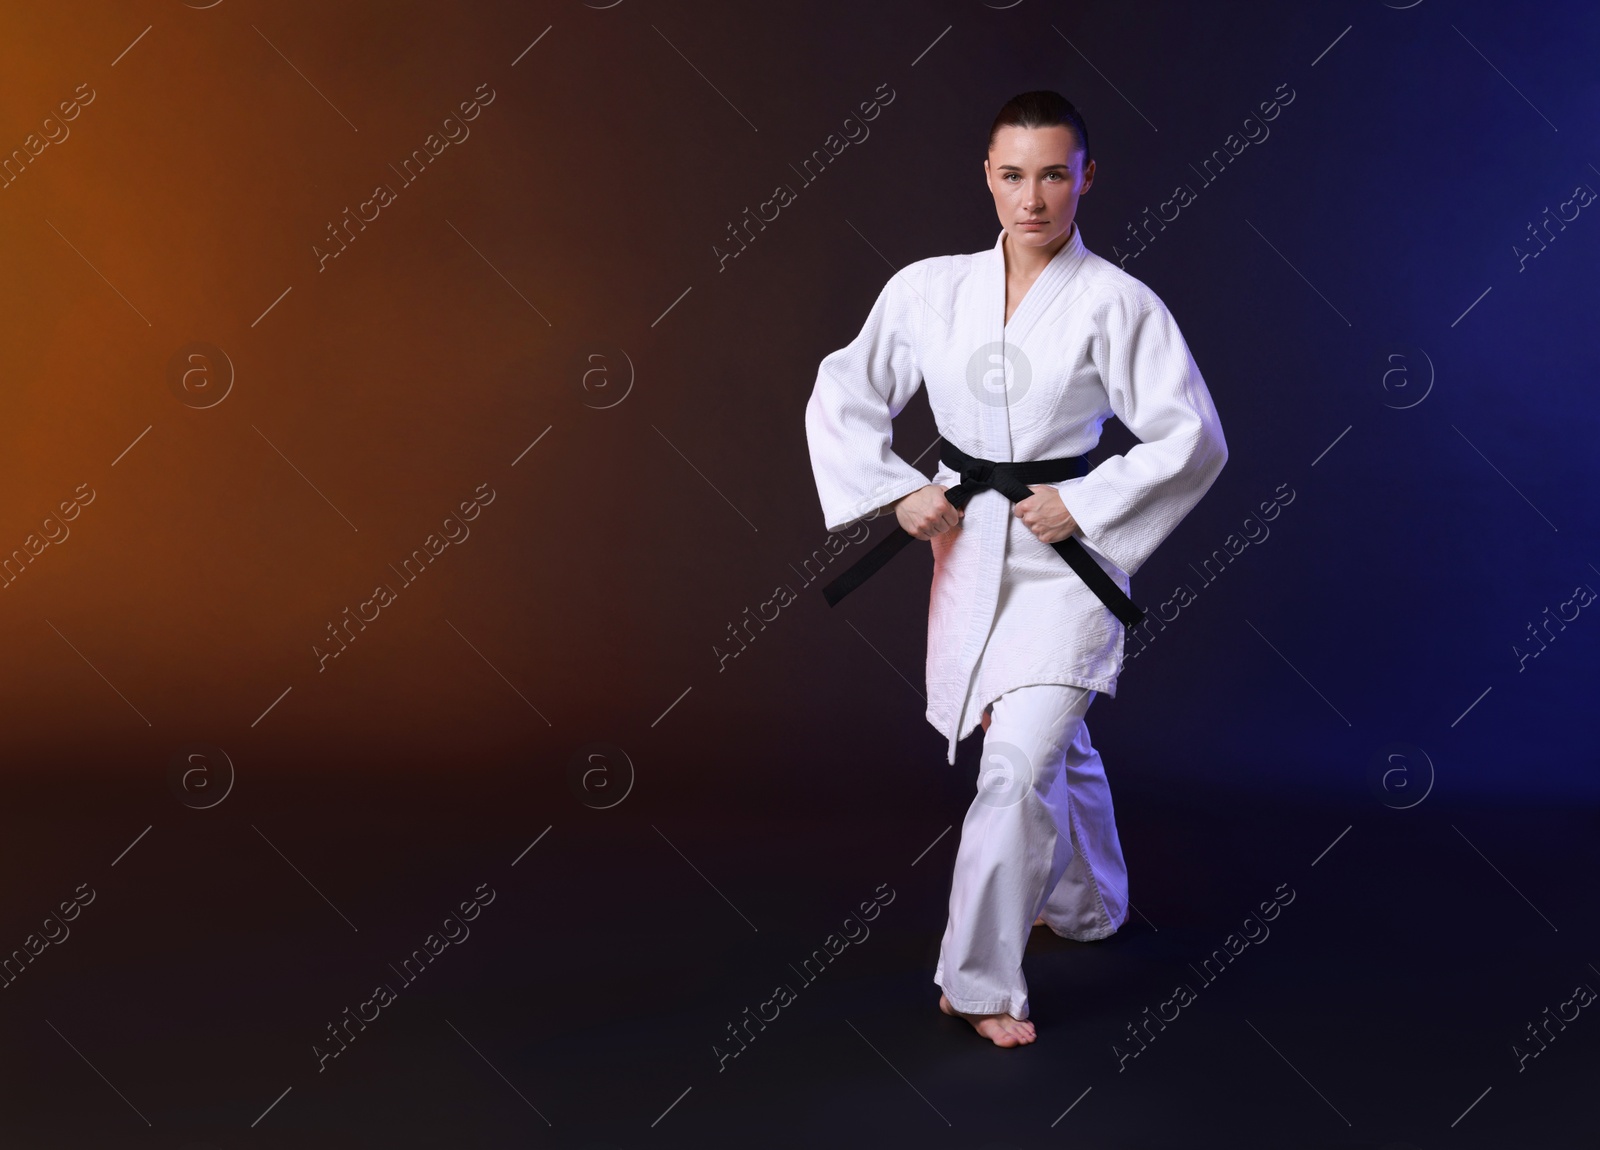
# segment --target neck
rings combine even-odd
[[[1007,230],[1002,245],[1006,267],[1009,272],[1031,278],[1037,275],[1072,238],[1076,225],[1074,220],[1065,232],[1045,247],[1035,248],[1013,244],[1011,233]]]

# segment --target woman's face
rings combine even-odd
[[[1086,167],[1073,130],[1066,125],[1029,128],[1007,126],[1000,129],[984,163],[986,179],[994,199],[997,215],[1012,244],[1032,248],[1052,248],[1067,235],[1075,215],[1079,196],[1091,187],[1095,166],[1091,160]]]

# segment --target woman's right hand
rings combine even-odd
[[[893,505],[899,526],[916,539],[928,540],[947,531],[959,528],[963,512],[949,503],[944,494],[946,487],[935,484],[929,484],[903,497]]]

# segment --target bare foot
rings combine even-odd
[[[955,1010],[942,992],[939,1002],[941,1011],[953,1017],[964,1018],[970,1022],[981,1036],[990,1039],[996,1046],[1009,1047],[1031,1043],[1035,1038],[1034,1026],[1030,1021],[1017,1019],[1005,1013],[983,1015],[967,1014]]]

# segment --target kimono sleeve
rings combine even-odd
[[[1211,396],[1172,315],[1153,292],[1123,295],[1108,306],[1095,357],[1112,411],[1141,442],[1124,454],[1109,457],[1064,493],[1064,500],[1087,541],[1131,576],[1206,493],[1227,460],[1227,447]]]
[[[859,334],[847,346],[823,358],[804,416],[811,463],[827,529],[834,532],[929,483],[928,478],[892,450],[892,419],[901,412],[923,383],[916,347],[918,310],[907,297],[913,294],[902,273],[890,280],[879,294]]]

